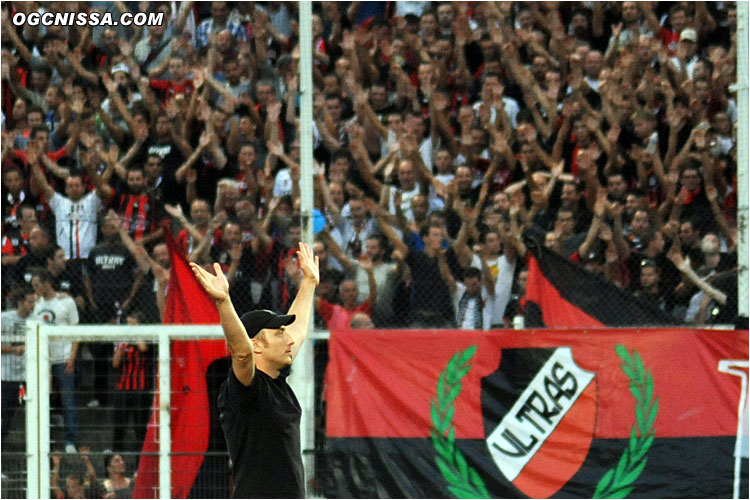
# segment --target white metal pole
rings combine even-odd
[[[26,480],[27,486],[26,497],[31,499],[40,498],[40,487],[39,483],[40,473],[39,466],[41,454],[39,448],[40,444],[39,435],[39,403],[41,399],[39,389],[39,367],[38,346],[39,324],[30,322],[26,329],[26,393],[25,397],[26,415],[26,433],[27,475]]]
[[[313,63],[312,40],[312,1],[300,1],[299,6],[299,38],[300,52],[299,75],[300,103],[299,138],[301,150],[301,172],[300,180],[302,225],[303,229],[302,240],[312,247],[313,239],[313,221],[312,214],[314,194],[313,189],[313,102],[314,86],[312,77]],[[302,420],[300,426],[300,437],[304,464],[307,478],[314,477],[314,455],[304,451],[314,449],[314,428],[315,410],[313,340],[310,336],[313,328],[312,322],[308,325],[307,340],[301,347],[295,362],[289,381],[299,400],[302,410]]]
[[[170,431],[171,419],[170,411],[171,389],[170,360],[170,340],[168,331],[160,330],[158,359],[159,375],[159,499],[171,499],[171,435]]]
[[[301,212],[303,219],[303,241],[309,245],[313,244],[312,214],[314,194],[313,189],[313,103],[314,85],[312,76],[313,64],[312,41],[312,1],[302,1],[299,5],[299,34],[300,56],[299,71],[300,107],[299,134],[301,157],[300,176]]]
[[[750,20],[748,13],[748,1],[736,2],[737,8],[737,103],[738,107],[737,126],[737,177],[738,201],[737,205],[738,243],[738,315],[748,317],[748,214],[748,168],[750,168],[750,159],[748,155],[748,136],[750,132],[748,125],[749,116],[748,109],[748,81],[750,77],[748,70],[748,24]]]
[[[39,393],[39,413],[38,417],[39,433],[39,480],[40,494],[39,498],[46,499],[50,498],[50,428],[50,407],[49,400],[51,376],[50,371],[49,344],[50,326],[39,323],[38,355],[39,365],[38,371],[39,375],[38,385]]]

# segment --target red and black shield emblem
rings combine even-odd
[[[595,374],[582,369],[575,363],[570,347],[546,348],[503,349],[499,368],[481,380],[481,402],[486,443],[490,454],[503,476],[524,494],[536,498],[546,498],[559,491],[577,471],[586,458],[593,438],[596,419],[597,397]]]

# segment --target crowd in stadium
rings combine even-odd
[[[731,321],[736,313],[736,96],[730,88],[736,73],[736,6],[731,2],[319,2],[313,5],[315,207],[325,219],[315,236],[314,251],[321,263],[316,322],[327,328],[457,327],[464,329],[504,328],[522,313],[527,272],[523,263],[530,238],[660,307],[678,323],[701,324]],[[41,311],[54,311],[59,323],[159,322],[170,266],[163,221],[170,221],[180,251],[191,261],[222,264],[238,314],[257,308],[286,311],[300,275],[294,256],[305,222],[300,216],[300,89],[297,4],[280,2],[8,2],[2,10],[2,254],[3,332],[12,312],[18,321]],[[116,14],[138,7],[165,14],[163,25],[145,27],[13,26],[16,12],[98,9]],[[78,346],[68,343],[55,350],[54,374],[64,380],[73,370]],[[101,344],[92,353],[107,367],[113,360],[112,344]],[[136,346],[121,345],[126,363],[136,363],[144,353]],[[3,360],[17,348],[3,344]],[[78,442],[73,431],[65,441]]]

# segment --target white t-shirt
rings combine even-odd
[[[1,317],[2,341],[3,346],[25,345],[26,323],[26,319],[19,316],[16,310],[10,310],[8,311],[3,311]],[[1,357],[2,381],[10,381],[21,382],[25,380],[25,355],[8,352],[3,352]]]
[[[390,272],[394,269],[394,264],[383,263],[373,265],[373,272],[377,288],[378,297],[384,289],[386,281]],[[363,302],[369,295],[369,281],[367,272],[360,268],[357,262],[355,265],[356,269],[355,280],[357,284],[358,292],[357,302],[359,303]]]
[[[515,130],[517,127],[517,116],[520,110],[520,107],[517,101],[511,97],[503,96],[504,111],[512,128]],[[490,123],[494,125],[497,119],[497,111],[494,106],[490,106]],[[475,103],[472,107],[476,116],[478,116],[482,101]]]
[[[412,201],[413,198],[420,194],[420,187],[418,182],[413,189],[409,191],[401,190],[401,208],[408,221],[413,222],[414,218],[411,207]],[[388,205],[388,209],[391,214],[396,214],[395,197],[399,189],[394,186],[389,186]]]
[[[511,294],[512,287],[515,268],[515,261],[510,263],[505,255],[501,255],[497,260],[497,264],[498,272],[496,277],[495,286],[493,313],[491,325],[502,325],[504,313]]]
[[[292,182],[290,170],[288,167],[286,167],[279,170],[276,175],[273,188],[272,193],[274,197],[280,197],[286,195],[292,194]]]
[[[460,282],[456,282],[456,290],[453,296],[453,303],[456,316],[457,328],[468,330],[474,330],[474,321],[475,309],[480,305],[478,300],[469,299],[465,313],[463,315],[463,319],[460,318],[460,302],[466,291],[465,285]],[[483,302],[482,315],[482,327],[484,331],[490,329],[494,305],[492,298],[488,293],[486,287],[482,284],[481,291],[481,301]]]
[[[78,311],[75,302],[70,296],[63,294],[57,294],[51,299],[45,299],[43,296],[37,299],[32,318],[40,322],[55,325],[76,325],[79,321]],[[49,342],[49,356],[51,364],[63,363],[69,358],[72,352],[72,342],[65,340]]]
[[[49,204],[55,215],[56,223],[56,234],[57,242],[64,250],[66,259],[87,258],[91,249],[96,245],[97,227],[97,215],[102,206],[101,202],[94,192],[89,192],[75,203],[68,198],[56,193],[49,199]]]

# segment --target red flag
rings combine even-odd
[[[670,324],[670,318],[653,304],[642,298],[635,297],[627,291],[619,288],[602,277],[588,271],[580,265],[544,247],[538,247],[528,255],[528,277],[525,295],[525,307],[526,327],[568,328],[573,327],[638,326]]]
[[[228,355],[224,340],[172,341],[170,355],[171,385],[171,433],[172,449],[171,468],[172,498],[187,498],[203,461],[208,446],[210,425],[209,403],[206,382],[206,370],[214,360]],[[218,324],[220,320],[213,300],[209,297],[195,278],[185,257],[180,251],[169,230],[165,226],[165,234],[170,256],[170,273],[163,324]],[[140,461],[132,498],[158,498],[159,483],[158,478],[158,392],[142,451],[143,455]]]

